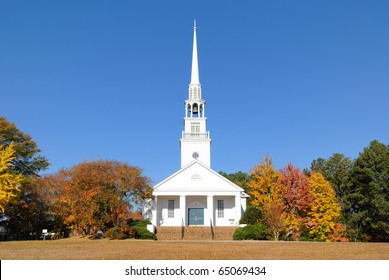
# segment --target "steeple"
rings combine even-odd
[[[189,86],[189,100],[197,100],[195,101],[201,100],[201,85],[199,79],[198,55],[197,46],[197,35],[196,33],[197,29],[196,25],[196,21],[194,21],[194,25],[193,30],[194,28],[193,43],[192,59],[191,80]],[[196,102],[197,105],[200,105],[199,102]],[[204,105],[206,101],[203,101],[204,104],[201,105]],[[192,112],[196,113],[196,110]],[[204,106],[201,107],[204,108]],[[200,107],[197,108],[200,109]]]
[[[198,59],[197,46],[196,27],[196,21],[194,21],[194,28],[193,45],[192,62],[191,81],[190,85],[198,85],[200,84],[199,79]]]
[[[189,98],[185,102],[185,107],[184,130],[182,133],[182,138],[180,139],[181,149],[181,168],[194,160],[198,160],[210,167],[210,147],[211,141],[209,131],[206,130],[205,104],[206,102],[202,98],[202,91],[199,79],[198,55],[197,50],[196,21],[194,21],[194,31],[193,44],[192,61],[191,80],[189,86]]]

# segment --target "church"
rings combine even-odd
[[[206,103],[204,99],[199,77],[196,26],[195,22],[194,27],[191,78],[188,93],[188,98],[185,102],[184,129],[180,140],[181,158],[181,168],[176,172],[161,182],[154,186],[153,198],[145,210],[146,217],[152,221],[153,227],[176,227],[199,226],[215,227],[238,226],[241,217],[246,208],[246,200],[249,196],[244,193],[243,189],[211,169],[211,140],[210,133],[207,129],[207,120],[205,110]]]

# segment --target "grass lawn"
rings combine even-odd
[[[172,259],[177,260],[251,260],[255,259],[264,260],[382,260],[389,260],[389,243],[336,243],[314,242],[284,242],[262,241],[156,241],[134,240],[91,240],[87,238],[74,237],[60,240],[34,241],[20,241],[0,242],[0,260],[107,260],[168,260]]]

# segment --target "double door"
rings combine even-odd
[[[188,224],[191,225],[204,225],[204,208],[189,208],[188,211]]]

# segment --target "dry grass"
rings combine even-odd
[[[22,241],[0,242],[0,259],[5,260],[77,260],[81,259],[98,260],[128,260],[132,259],[145,260],[167,260],[171,259],[178,260],[240,260],[244,259],[279,260],[357,260],[389,260],[389,243],[331,243],[309,242],[282,242],[260,241],[155,241],[127,240],[90,240],[86,238],[70,238],[61,240],[43,241]]]

